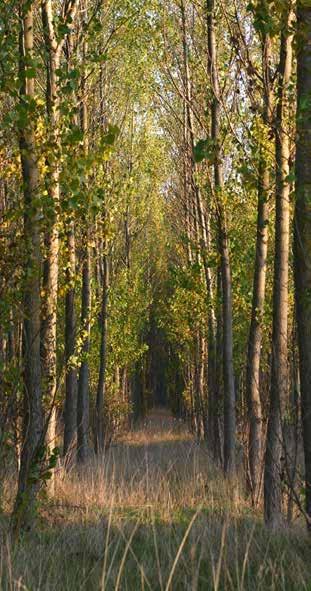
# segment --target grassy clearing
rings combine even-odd
[[[260,515],[251,511],[240,488],[233,494],[233,488],[209,462],[205,446],[196,444],[180,424],[158,414],[138,431],[110,448],[102,462],[91,462],[82,470],[58,471],[55,498],[42,503],[40,523],[36,533],[29,534],[13,549],[9,542],[3,524],[0,568],[2,589],[6,591],[18,589],[67,590],[192,590],[311,590],[311,545],[301,524],[297,523],[294,528],[271,534],[263,527]]]

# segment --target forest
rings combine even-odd
[[[5,591],[62,590],[186,591],[311,590],[311,0],[0,0],[0,588]]]

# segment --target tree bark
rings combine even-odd
[[[60,47],[57,42],[54,29],[52,4],[51,0],[43,0],[42,5],[42,17],[47,65],[46,103],[47,107],[47,116],[52,147],[52,154],[47,157],[49,170],[47,174],[47,189],[49,201],[45,214],[47,223],[45,241],[46,257],[44,261],[43,276],[43,290],[41,336],[41,348],[43,384],[45,397],[48,403],[47,414],[48,425],[47,430],[47,442],[50,453],[56,445],[56,429],[55,402],[57,386],[57,362],[56,358],[57,336],[56,332],[57,326],[58,261],[59,257],[59,224],[58,215],[60,195],[59,168],[60,143],[59,138],[59,104],[58,71],[60,64]],[[54,470],[48,486],[50,494],[54,495]]]
[[[77,458],[79,463],[83,463],[87,460],[89,448],[88,442],[89,420],[89,367],[88,356],[90,345],[90,317],[91,301],[90,278],[91,273],[89,239],[89,233],[87,232],[85,237],[86,239],[86,244],[83,256],[82,281],[82,296],[81,319],[81,325],[83,333],[82,360],[79,371],[77,405]]]
[[[236,420],[235,411],[235,394],[233,360],[232,304],[232,286],[230,256],[227,228],[226,213],[222,202],[224,186],[221,149],[220,148],[220,128],[219,124],[220,114],[220,92],[218,76],[216,36],[215,29],[215,0],[207,0],[208,42],[209,71],[213,97],[211,108],[211,138],[214,144],[215,150],[214,177],[214,187],[217,211],[218,231],[218,245],[221,261],[222,295],[223,341],[223,368],[224,390],[224,471],[226,475],[234,475],[235,471]]]
[[[215,334],[216,319],[215,318],[211,271],[208,265],[208,253],[210,246],[209,228],[207,223],[208,217],[205,213],[200,189],[196,181],[196,164],[194,160],[194,127],[193,123],[191,78],[189,68],[189,50],[187,40],[186,14],[184,2],[181,2],[182,35],[183,51],[184,85],[184,96],[185,128],[184,132],[186,165],[185,169],[187,176],[186,189],[189,193],[193,206],[195,227],[197,235],[196,238],[202,258],[207,294],[208,351],[207,361],[208,367],[208,398],[209,396],[208,408],[209,418],[208,423],[209,439],[211,451],[214,453],[214,438],[211,436],[214,431],[213,422],[213,409],[215,393],[215,383],[216,379],[215,372],[215,351],[216,347]],[[200,424],[199,416],[203,407],[204,389],[204,384],[200,377],[196,381],[199,391],[196,386],[195,397],[198,397],[197,405],[197,423]],[[198,352],[196,366],[196,373],[200,374],[203,367],[201,363],[201,354]],[[201,341],[201,335],[197,335],[197,339]],[[203,427],[204,433],[207,427],[204,423]],[[202,415],[201,421],[206,422]],[[189,261],[191,260],[191,255],[188,255]]]
[[[59,82],[58,75],[62,45],[57,42],[53,19],[53,8],[51,0],[42,0],[42,20],[47,64],[46,68],[47,72],[46,95],[47,116],[52,149],[52,153],[46,157],[49,169],[46,177],[47,181],[48,205],[45,212],[45,217],[47,222],[45,238],[46,257],[44,261],[43,276],[43,290],[41,336],[41,351],[44,394],[48,404],[46,415],[48,423],[46,438],[50,454],[56,445],[57,428],[56,411],[57,375],[57,306],[58,284],[59,248],[59,221],[60,183],[59,178],[60,172],[59,163],[61,147],[59,138],[60,112]],[[48,484],[48,491],[52,496],[55,491],[55,477],[54,470]]]
[[[44,295],[42,310],[41,344],[42,366],[44,381],[44,389],[46,398],[50,407],[47,412],[48,427],[47,432],[47,440],[50,451],[56,446],[56,424],[57,362],[57,305],[58,283],[59,249],[59,215],[60,193],[60,168],[59,164],[61,152],[60,131],[60,92],[59,77],[60,59],[66,36],[58,40],[54,26],[53,0],[41,0],[43,32],[45,44],[47,77],[46,96],[47,113],[52,153],[46,158],[49,169],[47,176],[47,189],[49,201],[46,211],[47,226],[45,238],[46,256],[44,263],[43,284],[43,291]],[[76,8],[76,0],[69,0],[65,6],[64,20],[68,22],[70,27],[73,20]],[[49,484],[49,493],[54,494],[54,471]]]
[[[71,365],[71,359],[75,352],[76,326],[75,303],[75,285],[74,287],[76,259],[75,250],[75,237],[74,222],[71,220],[67,234],[68,264],[66,274],[68,289],[66,293],[65,310],[65,359],[66,365],[65,388],[64,425],[64,447],[63,451],[64,455],[71,449],[76,436],[77,424],[77,369]]]
[[[282,32],[281,39],[277,104],[276,123],[276,209],[275,232],[275,256],[273,298],[272,360],[272,367],[270,397],[264,479],[264,506],[265,522],[272,528],[277,527],[282,520],[281,464],[283,451],[282,420],[282,413],[288,393],[288,270],[289,244],[289,228],[290,214],[289,207],[290,183],[288,179],[290,150],[287,125],[288,109],[288,86],[291,77],[292,63],[292,35],[287,32],[292,19],[292,15],[290,11],[284,24],[287,30]]]
[[[41,254],[38,203],[39,174],[36,150],[35,125],[32,113],[27,119],[27,123],[20,133],[20,149],[24,191],[24,237],[26,256],[25,267],[23,345],[22,351],[23,363],[24,391],[24,413],[23,440],[17,494],[12,518],[14,532],[16,536],[21,529],[29,529],[33,524],[35,513],[35,503],[39,485],[38,479],[30,479],[31,473],[38,465],[40,448],[43,443],[43,421],[41,391],[40,330],[40,292]],[[21,103],[27,110],[27,101],[35,99],[35,78],[25,76],[27,65],[32,60],[34,39],[33,30],[33,6],[25,0],[21,5],[20,62],[20,70],[22,83],[21,92]]]
[[[96,419],[95,423],[96,430],[95,447],[95,451],[98,455],[103,452],[105,443],[104,420],[104,409],[106,386],[107,345],[107,323],[108,317],[107,313],[108,309],[109,270],[109,263],[106,251],[103,256],[103,279],[102,294],[101,317],[101,335],[100,358],[100,363],[96,402]]]
[[[85,208],[84,222],[83,251],[82,285],[81,325],[83,333],[82,360],[79,372],[77,408],[77,458],[79,463],[83,463],[87,460],[89,448],[88,434],[89,428],[89,364],[88,357],[90,346],[90,325],[91,303],[91,287],[90,283],[91,277],[90,234],[90,221],[88,199]],[[81,87],[82,100],[80,106],[81,123],[84,139],[84,153],[87,154],[88,150],[87,132],[88,130],[88,113],[86,99],[86,80],[83,76]],[[85,55],[86,49],[86,43],[84,45],[83,52]],[[87,194],[87,185],[85,188]]]
[[[301,0],[298,4],[297,18],[298,22],[297,50],[297,90],[298,108],[297,112],[296,195],[294,251],[295,255],[295,281],[300,367],[302,420],[305,467],[306,509],[308,527],[311,531],[311,299],[310,295],[311,291],[311,167],[310,163],[311,143],[311,106],[310,102],[311,90],[311,7]]]
[[[251,319],[248,343],[246,386],[246,393],[248,408],[249,432],[248,453],[249,483],[253,504],[256,505],[259,499],[263,457],[262,452],[262,413],[260,393],[260,370],[262,335],[262,327],[265,299],[268,243],[269,195],[270,191],[270,173],[269,166],[266,160],[264,146],[259,146],[260,154],[258,188],[257,225],[256,252],[253,285],[253,293]],[[272,94],[270,78],[270,63],[272,51],[270,35],[264,34],[263,41],[263,53],[262,57],[264,86],[264,108],[263,123],[270,128],[272,121]]]

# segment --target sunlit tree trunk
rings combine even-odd
[[[23,438],[18,486],[13,515],[13,527],[16,536],[21,528],[28,528],[32,525],[34,517],[36,496],[39,485],[37,479],[30,479],[31,472],[35,469],[38,459],[38,453],[43,442],[43,421],[41,391],[40,330],[40,282],[41,254],[38,203],[39,177],[35,139],[35,121],[32,114],[27,116],[27,121],[20,133],[20,147],[24,192],[24,224],[25,264],[23,344],[24,410],[24,417]],[[33,6],[24,0],[21,4],[20,21],[21,25],[20,42],[20,70],[22,83],[21,90],[21,105],[35,99],[35,79],[26,75],[27,65],[33,58],[34,35],[33,30]]]
[[[246,389],[249,423],[249,441],[248,454],[249,482],[253,503],[257,503],[259,499],[263,457],[262,450],[262,413],[260,391],[260,369],[262,338],[262,327],[265,299],[268,243],[268,223],[269,215],[270,177],[269,163],[266,159],[265,149],[264,145],[259,147],[260,152],[258,188],[257,227],[256,249],[251,320],[248,343],[247,362]],[[263,58],[264,108],[263,124],[270,127],[272,120],[272,94],[270,78],[270,67],[272,54],[271,39],[266,33],[263,38]]]
[[[83,344],[82,351],[82,359],[79,371],[77,405],[77,456],[78,462],[82,463],[87,460],[89,447],[88,441],[89,421],[89,364],[88,357],[90,345],[90,323],[91,293],[90,280],[91,272],[89,238],[88,231],[85,235],[86,243],[84,247],[82,269],[82,293],[81,316],[81,324]]]
[[[48,169],[47,180],[47,189],[49,200],[45,213],[47,222],[45,241],[46,257],[44,262],[43,281],[43,294],[41,342],[42,367],[44,382],[44,391],[49,407],[47,413],[48,426],[47,433],[47,442],[51,451],[56,445],[56,421],[57,355],[57,305],[59,254],[59,215],[60,193],[60,156],[61,152],[60,131],[60,89],[59,76],[60,60],[65,38],[58,40],[56,34],[52,0],[42,0],[41,5],[47,75],[46,96],[48,127],[50,135],[51,151],[47,158]],[[66,5],[64,14],[65,22],[70,16],[70,25],[73,19],[76,2],[71,0]],[[54,494],[54,472],[49,483],[49,493]]]
[[[209,73],[213,97],[211,108],[211,138],[214,143],[215,149],[214,180],[214,188],[217,212],[218,230],[218,245],[221,261],[222,293],[223,347],[223,369],[224,391],[224,470],[226,475],[233,475],[235,471],[235,450],[236,428],[235,395],[233,360],[232,302],[232,286],[230,256],[227,229],[226,213],[223,204],[223,193],[224,187],[222,157],[219,143],[220,139],[220,92],[218,76],[217,53],[215,22],[215,0],[207,0],[208,40]]]
[[[90,219],[87,194],[84,215],[84,220],[82,258],[82,296],[81,309],[82,351],[82,359],[79,371],[77,409],[77,458],[79,463],[83,463],[87,460],[89,448],[89,363],[88,357],[90,348],[91,282],[91,278]],[[81,90],[82,101],[80,105],[81,121],[81,128],[83,132],[84,142],[84,153],[87,154],[88,150],[88,142],[87,138],[88,126],[88,113],[86,93],[86,81],[84,76],[82,81]],[[86,51],[86,44],[84,44],[83,55]],[[87,187],[85,187],[87,193]]]
[[[76,442],[77,426],[77,372],[76,361],[74,361],[74,354],[77,353],[76,346],[76,308],[75,304],[76,296],[76,220],[73,212],[66,222],[66,229],[65,234],[67,258],[66,275],[65,316],[65,332],[64,336],[65,342],[65,390],[64,415],[63,455],[66,455],[69,450],[73,450],[73,447]],[[73,35],[67,37],[64,51],[67,62],[67,70],[69,76],[72,71],[73,67],[72,59],[73,55]],[[73,117],[73,123],[78,127],[79,119],[76,112]]]
[[[191,196],[191,200],[193,203],[193,212],[194,224],[196,231],[196,240],[199,252],[202,257],[208,300],[208,309],[207,313],[208,321],[208,341],[209,345],[208,362],[209,414],[209,428],[213,433],[212,418],[213,398],[215,394],[215,317],[213,305],[212,278],[210,269],[208,265],[208,250],[210,246],[207,224],[201,193],[196,181],[196,165],[194,159],[194,129],[192,107],[192,100],[191,80],[189,66],[189,51],[187,37],[186,7],[184,2],[181,2],[182,38],[183,49],[184,91],[185,133],[185,150],[188,185],[186,188]],[[196,365],[195,372],[197,376],[195,389],[196,389],[195,395],[198,400],[196,404],[197,410],[197,425],[200,421],[206,423],[204,415],[202,417],[205,384],[201,374],[204,367],[204,361],[202,365],[202,345],[203,347],[202,335],[197,335],[197,344]],[[210,436],[211,450],[213,447],[213,438]],[[203,430],[206,431],[207,426],[204,423]]]
[[[49,132],[51,136],[51,152],[47,157],[49,170],[47,176],[48,206],[45,211],[46,215],[45,256],[43,271],[43,289],[41,335],[41,346],[42,370],[44,393],[48,404],[47,413],[48,426],[47,433],[47,441],[50,451],[56,444],[56,411],[55,402],[57,383],[56,352],[57,343],[56,341],[58,276],[59,242],[59,223],[58,216],[60,192],[59,175],[59,160],[60,152],[59,129],[59,101],[58,72],[60,65],[60,52],[61,48],[57,42],[54,27],[52,1],[48,0],[42,2],[42,16],[45,44],[47,77],[46,92],[47,115]],[[49,482],[49,493],[54,494],[54,472]]]
[[[290,212],[289,207],[290,183],[288,179],[290,150],[288,126],[288,86],[291,78],[292,64],[292,35],[282,31],[281,38],[276,123],[276,207],[275,234],[275,255],[273,301],[272,361],[271,383],[265,464],[264,483],[264,510],[266,523],[271,527],[275,527],[282,521],[281,461],[283,450],[282,416],[288,393],[288,280],[289,230]],[[292,15],[290,11],[288,19],[284,24],[288,26],[292,20]]]

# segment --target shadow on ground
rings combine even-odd
[[[231,483],[224,480],[219,470],[210,462],[205,445],[194,442],[184,426],[158,416],[108,450],[102,461],[91,461],[82,469],[58,470],[55,499],[41,501],[39,526],[35,533],[28,534],[12,549],[3,521],[0,564],[1,590],[12,591],[16,589],[73,591],[118,590],[130,591],[209,590],[267,591],[311,589],[311,544],[303,530],[299,527],[270,534],[262,525],[261,516],[251,511],[239,482]]]

